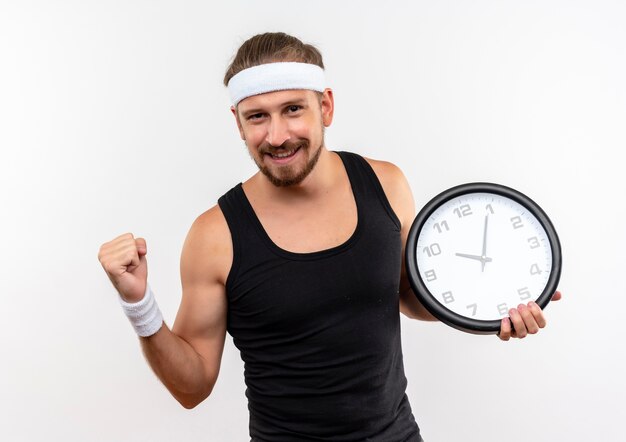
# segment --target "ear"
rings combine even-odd
[[[332,123],[334,112],[334,101],[333,92],[331,88],[326,88],[323,93],[321,101],[322,120],[325,127],[329,127]]]
[[[237,126],[240,133],[240,135],[241,139],[245,141],[245,137],[241,123],[239,117],[237,108],[235,106],[231,106],[231,111],[235,117]]]

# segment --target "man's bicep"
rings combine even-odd
[[[184,287],[181,302],[172,331],[178,336],[190,344],[203,359],[206,370],[213,376],[217,377],[224,346],[226,330],[227,305],[224,287],[218,284],[207,286],[198,285]]]
[[[219,210],[214,208],[201,216],[194,222],[184,243],[180,264],[182,291],[182,298],[172,331],[191,345],[198,354],[203,358],[205,366],[212,376],[217,377],[225,340],[227,316],[227,302],[225,282],[232,260],[232,250],[228,228]]]

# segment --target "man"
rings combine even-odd
[[[332,124],[334,107],[333,92],[324,85],[322,56],[316,49],[280,32],[254,36],[241,46],[224,79],[233,101],[232,110],[239,132],[260,171],[221,197],[218,204],[199,216],[190,228],[181,256],[182,301],[172,330],[164,322],[147,281],[146,241],[127,233],[100,247],[99,259],[120,296],[120,301],[139,335],[146,358],[161,381],[184,407],[193,408],[209,396],[217,379],[227,329],[244,360],[250,415],[250,436],[256,441],[333,440],[421,441],[421,437],[405,392],[406,384],[400,342],[399,311],[413,319],[434,320],[412,293],[403,267],[404,245],[415,214],[411,191],[400,169],[389,163],[367,159],[351,153],[329,151],[324,144],[324,128]],[[503,320],[499,337],[507,341],[512,335],[521,338],[546,325],[540,308],[533,303],[510,310],[515,335],[508,318]]]

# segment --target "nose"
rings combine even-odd
[[[272,118],[269,125],[266,137],[266,142],[275,147],[281,146],[285,141],[289,140],[290,136],[289,131],[288,124],[283,118],[277,117],[279,118]]]

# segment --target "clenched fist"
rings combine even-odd
[[[101,246],[98,256],[100,262],[114,286],[124,301],[131,303],[137,302],[141,300],[145,294],[147,282],[147,261],[145,256],[147,253],[146,241],[142,238],[134,238],[133,234],[126,233]]]

